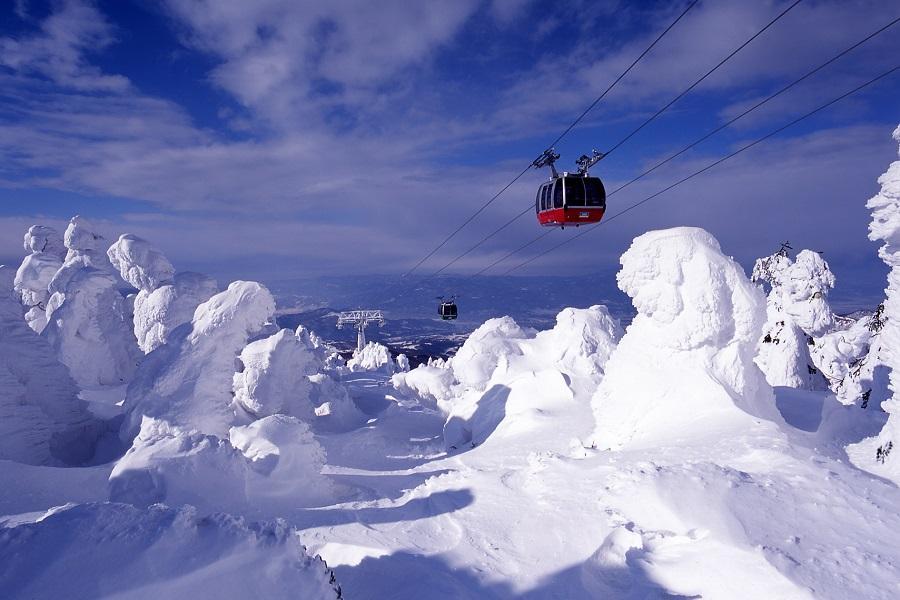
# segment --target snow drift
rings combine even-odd
[[[320,558],[310,556],[297,537],[295,530],[282,521],[252,523],[224,514],[201,516],[193,507],[171,508],[156,505],[145,510],[124,504],[99,503],[67,506],[51,510],[35,522],[0,528],[0,586],[6,598],[66,598],[72,600],[104,598],[302,598],[306,600],[340,599],[340,588],[331,572]]]
[[[100,427],[91,417],[84,402],[78,398],[78,389],[65,366],[55,360],[53,351],[47,341],[27,326],[22,316],[22,307],[14,293],[12,269],[0,265],[0,459],[8,459],[31,464],[79,464],[91,458]]]
[[[738,264],[723,255],[716,239],[703,229],[683,227],[647,233],[635,239],[621,259],[622,268],[617,276],[619,287],[632,298],[637,315],[606,364],[606,373],[592,400],[597,427],[591,442],[600,448],[619,448],[684,442],[693,438],[726,435],[729,430],[753,428],[759,417],[776,419],[772,391],[753,359],[765,315],[765,300],[759,289],[750,282]]]
[[[223,511],[269,518],[288,514],[298,507],[319,504],[333,497],[332,483],[320,473],[325,463],[325,453],[313,437],[307,425],[292,417],[277,415],[261,419],[245,426],[233,427],[223,438],[172,425],[163,420],[145,417],[138,435],[125,456],[116,463],[109,480],[109,500],[145,506],[163,502],[172,505],[191,504],[205,513]]]

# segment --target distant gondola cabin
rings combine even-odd
[[[440,317],[444,320],[452,320],[456,319],[458,314],[458,310],[457,306],[455,302],[451,300],[452,301],[442,301],[439,306],[439,313]]]

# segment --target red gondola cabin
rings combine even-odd
[[[564,173],[539,186],[535,203],[538,220],[541,226],[556,227],[575,226],[596,223],[602,219],[606,206],[606,191],[600,178],[579,174]]]

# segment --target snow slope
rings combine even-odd
[[[374,345],[348,368],[311,333],[274,328],[275,304],[267,289],[253,282],[237,282],[210,298],[143,359],[125,397],[122,439],[131,447],[111,464],[64,470],[0,461],[0,589],[15,597],[335,597],[330,571],[307,556],[318,553],[331,567],[349,598],[528,598],[893,599],[900,595],[900,488],[890,479],[896,453],[883,453],[897,415],[844,404],[827,391],[770,386],[755,360],[767,318],[767,299],[708,232],[683,226],[641,235],[623,256],[617,281],[637,313],[625,333],[604,306],[559,311],[554,327],[539,332],[508,317],[489,319],[472,333],[452,358],[391,374],[400,365]],[[828,336],[838,331],[816,296],[826,275],[814,256],[803,259],[792,294],[810,304],[808,313],[781,311],[833,346],[831,374],[855,370],[841,360],[868,346],[891,350],[894,307],[888,299],[881,333],[872,336],[871,320],[850,325],[846,346]],[[332,426],[339,406],[352,406],[360,419]],[[888,208],[898,197],[886,175],[882,195]],[[873,444],[881,444],[883,463],[869,457]],[[254,525],[249,520],[278,518],[284,522]],[[883,352],[883,368],[893,365],[891,352]]]

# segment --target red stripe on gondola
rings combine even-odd
[[[540,225],[550,227],[589,224],[596,223],[602,220],[605,210],[602,208],[570,207],[568,208],[554,208],[538,212],[538,218]]]

